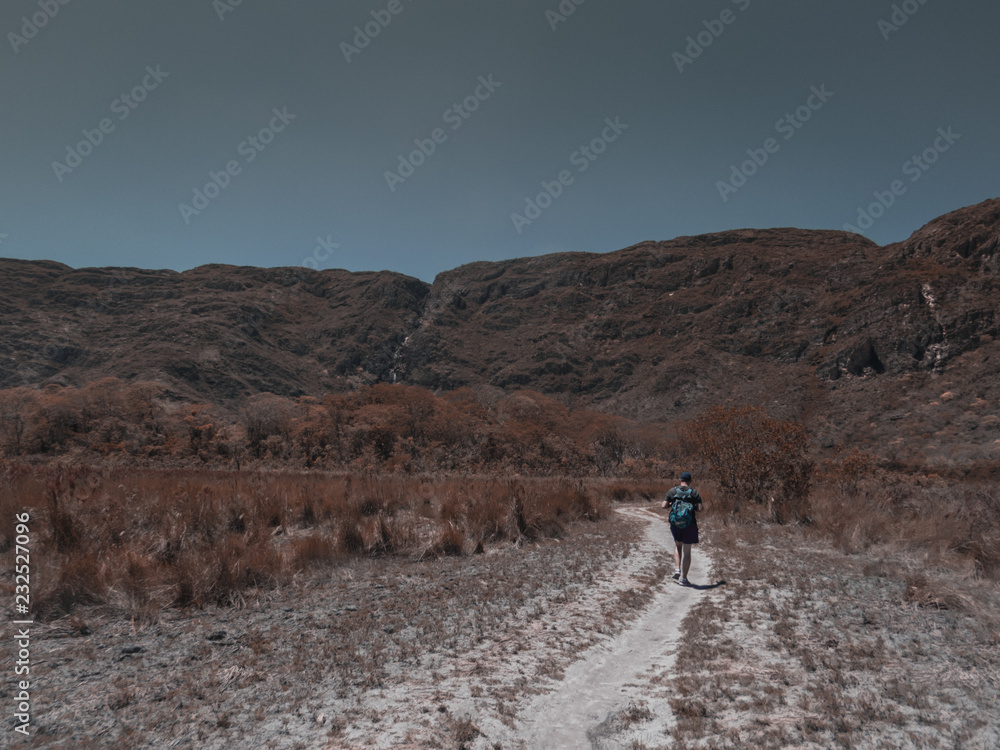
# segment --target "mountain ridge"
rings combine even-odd
[[[884,447],[901,434],[981,458],[994,455],[1000,432],[979,428],[979,421],[996,415],[998,391],[987,376],[996,369],[1000,257],[1000,198],[936,217],[902,242],[881,246],[861,236],[835,230],[741,229],[638,243],[610,253],[570,252],[497,261],[476,261],[438,274],[431,284],[396,272],[355,272],[209,264],[185,271],[108,268],[73,269],[57,262],[0,259],[0,387],[78,385],[103,377],[161,382],[173,398],[235,406],[251,394],[269,391],[287,397],[347,390],[369,382],[403,382],[441,391],[462,387],[538,390],[567,402],[652,421],[687,419],[716,402],[739,401],[761,404],[780,417],[808,420],[821,444],[868,442]],[[945,392],[962,392],[963,401],[929,412],[927,405]]]

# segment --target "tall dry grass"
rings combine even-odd
[[[855,552],[881,545],[917,553],[928,566],[956,566],[974,577],[1000,578],[1000,486],[993,482],[963,482],[899,475],[878,468],[873,458],[853,454],[845,461],[828,468],[811,495],[811,525],[814,530],[829,537],[844,551]]]
[[[152,621],[164,606],[239,605],[250,589],[280,586],[305,571],[342,562],[357,556],[413,555],[417,557],[472,554],[491,544],[521,542],[561,536],[573,522],[599,519],[606,514],[606,487],[596,490],[579,481],[501,477],[440,479],[396,476],[274,473],[241,471],[131,470],[62,465],[43,467],[7,464],[0,473],[0,548],[6,569],[13,565],[14,512],[30,512],[33,614],[44,619],[70,614],[78,605],[106,605],[129,616]]]

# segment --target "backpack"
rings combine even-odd
[[[671,525],[679,529],[685,529],[694,521],[694,507],[690,500],[693,493],[693,489],[689,487],[677,487],[677,493],[674,498],[669,516],[669,521]]]

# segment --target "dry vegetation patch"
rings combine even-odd
[[[582,650],[622,628],[648,598],[641,590],[662,580],[666,568],[635,553],[641,524],[616,516],[591,521],[606,489],[553,480],[522,481],[523,524],[505,514],[489,534],[464,499],[503,482],[442,481],[431,484],[432,507],[424,506],[425,491],[388,513],[399,500],[390,481],[381,495],[363,494],[353,519],[374,528],[381,519],[407,519],[418,529],[407,552],[376,550],[363,529],[361,551],[351,554],[336,544],[336,536],[303,522],[304,502],[265,504],[267,512],[232,506],[223,493],[197,493],[207,485],[203,477],[183,486],[203,502],[219,502],[196,523],[220,546],[184,604],[177,600],[178,585],[161,576],[173,566],[156,555],[167,543],[144,535],[167,528],[136,496],[123,528],[115,518],[107,523],[126,532],[118,548],[95,558],[98,570],[111,575],[92,603],[66,602],[73,614],[51,610],[49,620],[33,631],[33,656],[39,677],[34,706],[37,720],[33,746],[66,748],[259,747],[331,747],[492,748],[499,727],[513,726],[520,704],[552,684]],[[59,506],[72,513],[79,538],[64,554],[111,533],[86,511],[91,495]],[[418,530],[423,522],[427,532],[461,530],[461,554],[433,553],[440,540]],[[315,478],[302,484],[320,528],[332,508],[312,495],[324,480]],[[256,559],[263,549],[274,549],[282,561],[281,576]],[[190,519],[174,550],[175,561],[193,553],[185,544],[195,524]],[[261,477],[260,498],[281,485],[280,477]],[[546,507],[559,522],[557,535],[540,523]],[[455,512],[442,522],[440,502],[455,497]],[[210,585],[227,586],[228,596],[210,596]],[[79,574],[64,566],[59,585]],[[476,555],[474,541],[483,542],[484,552]],[[271,531],[256,534],[259,522]]]
[[[995,582],[961,575],[961,569],[928,569],[911,554],[883,547],[849,554],[829,547],[828,541],[801,528],[731,524],[711,536],[716,575],[728,583],[698,604],[684,624],[684,643],[677,656],[679,675],[662,677],[676,721],[679,747],[991,748],[1000,745],[1000,623],[996,614],[1000,601]]]
[[[562,537],[574,521],[596,521],[605,516],[613,487],[600,480],[583,481],[560,478],[475,477],[447,478],[313,473],[120,469],[61,465],[37,467],[9,464],[0,473],[0,549],[4,570],[13,569],[14,513],[30,512],[34,561],[33,612],[38,619],[49,620],[73,614],[76,607],[101,604],[128,618],[154,623],[164,608],[242,604],[247,591],[285,586],[304,570],[327,567],[349,557],[429,557],[473,555],[497,545]]]

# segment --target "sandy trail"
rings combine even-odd
[[[642,724],[642,731],[629,730],[627,742],[649,742],[651,748],[662,744],[672,727],[673,718],[666,702],[649,700],[648,690],[640,687],[637,678],[647,672],[663,673],[672,667],[681,623],[691,606],[703,593],[698,588],[682,587],[668,579],[659,586],[654,599],[632,626],[611,640],[588,649],[565,673],[565,677],[555,691],[539,697],[521,714],[527,718],[522,734],[526,747],[550,750],[600,750],[625,746],[625,737],[618,737],[613,719],[632,702],[647,703],[655,718]],[[647,521],[646,542],[639,552],[652,559],[674,548],[669,525],[651,510],[632,508],[618,511]],[[689,579],[696,585],[707,585],[710,565],[700,545],[695,547]]]

